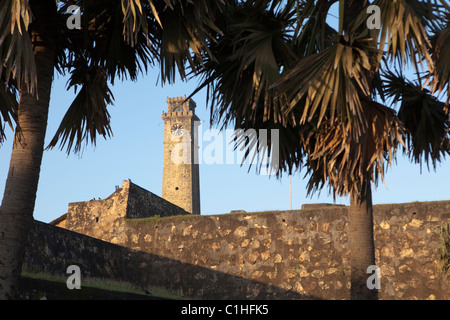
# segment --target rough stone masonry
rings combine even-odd
[[[346,207],[330,206],[322,207],[318,206],[296,211],[224,214],[211,216],[181,215],[135,219],[124,217],[114,219],[110,227],[93,229],[89,223],[79,225],[76,231],[133,250],[121,258],[132,272],[125,272],[127,280],[137,283],[150,283],[190,297],[217,299],[255,299],[348,299],[350,283],[350,257],[347,232],[348,224]],[[379,205],[374,206],[376,261],[381,270],[381,289],[378,296],[382,299],[450,299],[450,287],[437,270],[438,248],[440,244],[439,227],[450,220],[450,201],[437,202]]]

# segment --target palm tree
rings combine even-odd
[[[209,28],[214,28],[212,18],[223,5],[222,1],[199,1],[195,3],[176,0],[153,1],[129,0],[117,0],[113,1],[95,0],[62,1],[58,6],[54,0],[4,0],[0,10],[0,143],[5,137],[5,123],[12,127],[16,124],[12,155],[0,212],[0,299],[16,297],[27,234],[32,221],[44,145],[51,88],[55,70],[61,74],[70,73],[67,89],[74,88],[77,93],[48,147],[53,148],[59,144],[69,152],[79,152],[85,143],[95,144],[98,134],[108,139],[112,134],[107,106],[113,103],[113,96],[109,86],[116,78],[136,80],[138,74],[146,71],[152,64],[161,63],[162,81],[173,81],[177,69],[183,77],[185,64],[193,66],[196,59],[205,52]],[[81,29],[66,28],[67,10],[70,5],[77,5],[81,11]],[[191,52],[196,53],[192,59]]]
[[[308,191],[312,194],[327,185],[334,196],[350,196],[349,221],[349,238],[351,253],[351,299],[377,299],[377,292],[367,288],[367,268],[375,263],[372,205],[372,185],[383,179],[386,167],[392,163],[401,148],[415,160],[430,159],[434,163],[449,153],[449,115],[444,103],[435,97],[435,93],[448,89],[449,72],[448,47],[448,16],[444,14],[449,5],[444,1],[392,0],[375,0],[372,4],[381,8],[380,29],[367,29],[367,1],[338,0],[332,1],[319,0],[287,1],[254,0],[250,1],[236,1],[218,24],[223,33],[216,36],[218,40],[209,46],[215,59],[205,59],[199,74],[202,80],[198,90],[208,87],[212,124],[245,129],[252,128],[280,128],[279,166],[274,171],[279,176],[305,167],[309,176]],[[415,68],[418,83],[406,82],[403,75],[390,71],[391,66],[403,67],[408,62]],[[333,29],[326,21],[331,6],[339,1],[339,28]],[[246,157],[262,151],[254,147],[259,144],[238,138],[235,147],[247,148]],[[423,78],[419,72],[420,65],[428,68]],[[424,81],[433,86],[431,91],[427,91]],[[399,111],[395,110],[398,100],[401,104]],[[434,39],[437,45],[433,47],[430,42]]]

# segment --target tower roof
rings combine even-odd
[[[183,96],[179,97],[168,97],[166,101],[167,101],[168,105],[168,111],[171,112],[175,110],[172,110],[178,107],[182,107],[184,111],[186,111],[190,110],[194,111],[196,107],[196,103],[190,98],[186,98],[186,96]]]

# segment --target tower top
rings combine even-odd
[[[196,104],[193,100],[189,98],[187,100],[186,96],[182,96],[180,97],[168,97],[166,101],[167,101],[168,105],[168,112],[191,111],[195,112]]]

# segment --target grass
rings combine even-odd
[[[213,218],[231,216],[229,215],[236,216],[247,216],[252,215],[273,214],[287,212],[285,211],[267,210],[269,211],[247,212],[237,212],[220,214],[208,215],[177,215],[173,216],[161,217],[158,215],[152,217],[146,218],[131,218],[125,219],[126,222],[135,225],[144,224],[151,225],[155,225],[169,223],[176,223],[184,221],[188,221],[204,219],[209,219]],[[299,212],[301,210],[293,210]]]
[[[141,218],[125,219],[126,222],[134,225],[145,224],[152,225],[156,225],[162,223],[168,223],[172,222],[175,223],[183,221],[187,221],[191,220],[202,219],[207,218],[212,216],[198,215],[177,215],[175,216],[171,216],[165,217],[155,216],[147,218]]]
[[[144,289],[140,288],[133,284],[128,282],[101,278],[81,278],[81,288],[85,287],[122,293],[127,293],[135,295],[148,296],[144,291]],[[27,271],[22,271],[22,277],[37,280],[42,280],[66,285],[67,277],[52,275],[44,273],[39,273]],[[144,288],[150,293],[150,296],[159,298],[177,300],[182,300],[183,297],[170,293],[163,288],[155,287]]]

